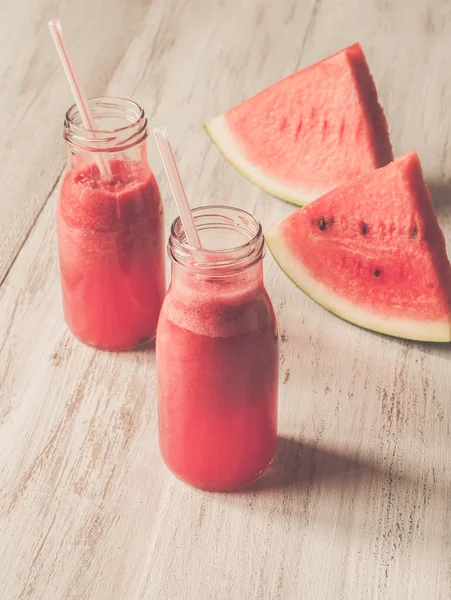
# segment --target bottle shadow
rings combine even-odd
[[[395,483],[400,486],[425,488],[425,473],[417,475],[411,473],[401,464],[396,465],[391,460],[385,465],[383,459],[378,462],[362,457],[319,447],[315,445],[307,445],[292,438],[279,436],[276,454],[273,461],[267,470],[258,480],[246,487],[241,489],[240,493],[250,493],[270,491],[276,492],[289,489],[295,491],[303,492],[310,487],[319,486],[323,489],[336,489],[346,485],[357,485],[362,482],[369,483],[373,480],[384,481],[388,484]],[[450,487],[449,482],[444,486],[434,482],[431,486],[436,494],[449,494]]]
[[[292,438],[279,437],[276,454],[273,461],[265,473],[255,482],[240,490],[241,493],[252,493],[273,490],[283,490],[289,488],[300,488],[304,489],[312,485],[334,485],[338,480],[342,480],[353,472],[359,472],[367,477],[380,473],[380,469],[370,461],[314,446],[306,445]]]
[[[316,526],[319,532],[329,532],[332,527],[348,532],[352,529],[371,541],[383,535],[383,544],[398,547],[401,539],[408,539],[413,530],[424,533],[425,513],[438,522],[446,522],[450,497],[450,479],[438,481],[433,468],[425,469],[418,464],[418,472],[412,472],[399,460],[395,462],[392,456],[375,461],[354,455],[306,445],[292,438],[280,437],[275,459],[265,474],[257,481],[237,493],[236,504],[244,499],[247,506],[252,505],[254,511],[264,511],[273,519],[280,519],[282,523],[304,523],[303,527]],[[433,547],[440,543],[440,539],[429,536],[422,544]]]

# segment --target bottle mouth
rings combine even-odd
[[[64,124],[64,138],[69,145],[76,150],[81,150],[91,152],[113,152],[124,151],[146,139],[148,134],[147,121],[144,110],[134,101],[118,97],[96,97],[87,100],[97,127],[95,130],[85,128],[80,114],[76,105],[72,105],[66,113]]]
[[[241,209],[228,206],[215,205],[194,208],[192,212],[202,246],[201,250],[193,247],[189,244],[180,217],[176,218],[171,227],[171,232],[168,245],[168,253],[172,261],[188,271],[210,276],[224,276],[233,275],[261,261],[264,255],[264,241],[261,224],[249,213]]]

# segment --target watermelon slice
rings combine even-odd
[[[204,127],[220,150],[241,173],[270,193],[295,204],[303,205],[344,183],[368,171],[388,164],[393,158],[386,121],[381,107],[378,102],[376,89],[360,44],[354,45],[279,82],[213,120]]]
[[[417,340],[446,342],[451,340],[451,268],[446,252],[445,240],[438,223],[417,155],[412,152],[383,168],[368,173],[330,192],[306,207],[295,212],[268,231],[265,236],[271,252],[280,266],[299,288],[324,307],[346,320],[369,329],[400,337]]]

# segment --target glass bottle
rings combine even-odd
[[[182,480],[198,488],[215,491],[225,491],[239,488],[255,480],[268,466],[275,454],[277,434],[278,364],[278,337],[274,311],[263,282],[263,268],[264,242],[261,225],[249,214],[239,209],[223,206],[206,206],[192,211],[204,250],[196,250],[188,245],[179,218],[172,226],[168,249],[172,264],[172,281],[161,310],[156,343],[158,390],[159,437],[162,455],[169,469]]]
[[[64,124],[64,135],[68,150],[68,163],[60,194],[57,213],[57,229],[64,313],[67,324],[74,336],[86,343],[102,349],[123,350],[142,344],[155,336],[157,322],[165,290],[163,209],[158,186],[147,160],[146,140],[148,133],[146,116],[143,109],[133,101],[119,98],[96,98],[88,100],[98,129],[94,132],[84,128],[76,106],[68,110]]]

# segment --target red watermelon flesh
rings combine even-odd
[[[360,44],[354,44],[340,52],[286,78],[232,109],[205,126],[219,147],[237,168],[267,190],[294,203],[302,204],[368,171],[388,164],[393,158],[386,120],[378,101],[376,88]]]
[[[266,239],[277,261],[285,272],[314,299],[342,317],[365,327],[405,338],[444,341],[451,339],[451,268],[446,252],[445,240],[438,223],[417,155],[411,153],[380,169],[367,174],[325,195],[305,208],[295,212],[267,233]]]

